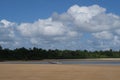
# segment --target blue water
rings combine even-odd
[[[89,64],[102,65],[120,65],[120,61],[89,61],[87,60],[88,61],[84,60],[80,61],[81,60],[72,60],[74,61],[70,60],[71,61],[67,60],[60,60],[58,61],[62,64]],[[0,62],[2,64],[51,64],[47,61],[7,61],[5,62]],[[54,60],[53,60],[53,62],[58,62]]]
[[[98,64],[101,65],[99,64],[103,65],[101,64],[108,65],[120,65],[120,61],[64,61],[61,63],[66,64]]]

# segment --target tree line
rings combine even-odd
[[[40,48],[35,48],[37,47],[27,49],[23,47],[21,48],[17,48],[13,50],[7,48],[3,49],[0,45],[0,61],[9,60],[35,60],[50,59],[78,59],[93,58],[120,58],[120,51],[113,51],[112,49],[104,51],[100,50],[102,51],[96,51],[80,50],[59,50],[57,49],[53,50],[51,49],[47,50]]]

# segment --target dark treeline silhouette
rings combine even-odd
[[[61,50],[55,49],[57,50],[50,50],[52,49],[47,50],[39,48],[33,47],[35,48],[30,49],[32,48],[27,49],[23,47],[21,48],[17,48],[13,50],[7,49],[3,49],[0,45],[0,61],[9,60],[35,60],[50,59],[77,59],[92,58],[120,58],[120,51],[113,51],[112,49],[104,51],[95,51],[79,50]]]

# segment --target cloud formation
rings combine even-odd
[[[46,19],[40,19],[32,23],[24,23],[24,22],[20,24],[13,22],[12,22],[5,20],[1,20],[0,23],[0,44],[5,46],[6,47],[10,47],[12,46],[13,48],[20,47],[32,47],[34,46],[49,49],[57,49],[55,48],[62,49],[86,49],[91,50],[110,49],[110,48],[114,49],[119,50],[120,40],[120,16],[116,15],[112,13],[107,13],[105,8],[99,6],[99,5],[86,6],[72,5],[67,11],[62,14],[55,13],[54,12],[52,16]]]
[[[16,32],[15,27],[16,24],[12,22],[10,22],[6,20],[1,20],[0,23],[0,44],[3,45],[10,46],[8,45],[14,43],[16,36],[15,35],[15,30]]]

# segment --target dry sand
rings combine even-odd
[[[0,80],[120,80],[120,66],[115,66],[99,65],[71,65],[55,64],[0,64]]]

